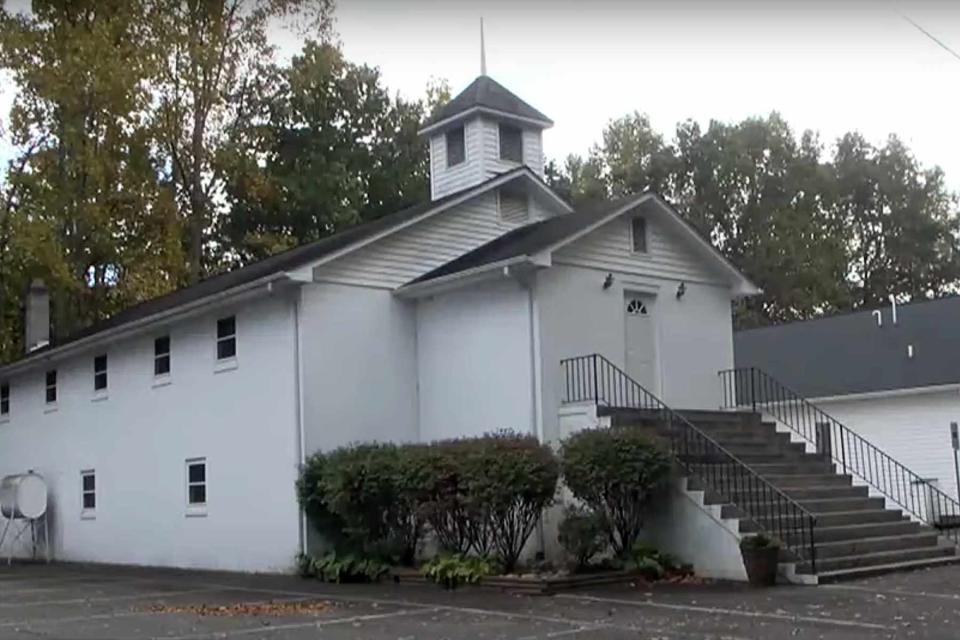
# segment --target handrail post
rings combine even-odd
[[[750,391],[752,412],[756,414],[756,406],[755,383],[755,374],[756,370],[753,366],[749,369],[750,379]]]
[[[816,521],[815,516],[811,515],[809,516],[810,528],[810,550],[811,572],[812,574],[816,575],[817,571],[816,566],[816,554],[815,533]]]
[[[595,405],[599,406],[598,371],[597,373],[598,365],[598,357],[596,353],[592,355],[593,363],[593,377],[594,397]]]

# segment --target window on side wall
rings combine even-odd
[[[96,509],[96,482],[95,471],[93,469],[81,471],[81,499],[82,513],[85,515],[91,515]]]
[[[205,458],[186,459],[187,501],[187,509],[203,509],[207,503],[207,491],[206,462]]]
[[[463,126],[460,126],[449,130],[445,133],[447,157],[447,167],[462,164],[465,160],[465,131]]]
[[[58,398],[57,381],[57,370],[54,369],[47,372],[45,378],[45,400],[46,404],[51,405],[56,403]]]
[[[236,320],[235,316],[231,316],[222,318],[217,321],[217,359],[221,361],[231,359],[236,357],[237,348],[236,341]]]
[[[105,391],[108,386],[108,374],[107,370],[108,364],[107,355],[105,354],[94,357],[94,391]]]
[[[642,217],[633,217],[631,221],[632,249],[634,253],[646,253],[648,249],[646,219]]]
[[[159,377],[169,375],[171,370],[171,348],[170,335],[155,338],[154,347],[155,354],[154,357],[154,376]]]
[[[10,388],[9,383],[2,383],[0,386],[0,417],[5,417],[9,415],[10,411]]]
[[[500,124],[499,129],[500,159],[518,163],[523,163],[523,147],[522,132],[520,128],[507,124]]]

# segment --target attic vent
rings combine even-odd
[[[527,194],[499,191],[499,207],[501,219],[505,222],[517,224],[526,222],[529,216]]]

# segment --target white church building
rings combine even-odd
[[[480,76],[427,122],[422,131],[431,159],[431,200],[391,215],[138,305],[63,342],[49,343],[49,302],[41,286],[31,292],[28,308],[28,352],[0,369],[0,475],[36,471],[48,481],[54,557],[60,560],[256,571],[289,571],[309,538],[294,492],[299,466],[310,453],[360,441],[429,441],[513,428],[552,443],[560,439],[562,359],[596,353],[608,358],[672,407],[717,409],[721,403],[717,372],[734,366],[731,302],[758,290],[656,195],[644,193],[574,209],[544,183],[543,133],[553,122],[489,77]]]

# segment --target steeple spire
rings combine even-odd
[[[484,28],[483,18],[481,16],[480,21],[480,44],[481,66],[481,76],[487,76],[485,49]]]

